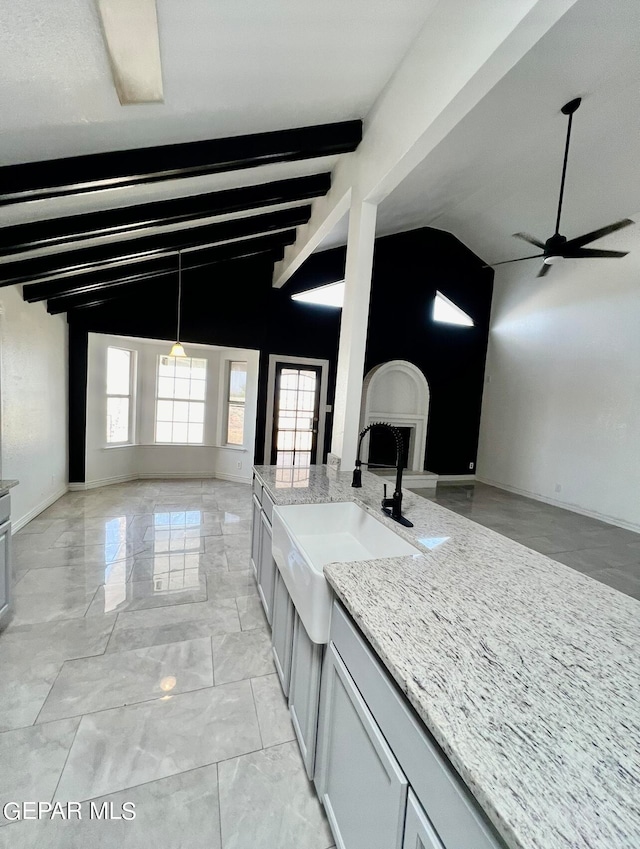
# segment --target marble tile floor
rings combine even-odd
[[[635,598],[640,599],[640,534],[602,522],[592,518],[480,483],[450,484],[438,484],[436,490],[412,490],[416,493],[520,543]]]
[[[251,487],[219,480],[133,482],[64,496],[14,536],[15,578],[15,617],[0,637],[0,809],[7,802],[80,802],[82,818],[9,821],[0,814],[0,849],[73,849],[88,846],[144,849],[156,845],[177,849],[332,849],[333,841],[325,816],[305,773],[271,657],[269,636],[250,566]],[[89,819],[92,808],[120,817],[124,802],[134,802],[136,819]]]

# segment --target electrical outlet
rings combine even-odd
[[[561,484],[557,483],[556,483],[555,487],[555,491],[556,493],[560,493],[562,489],[562,488]]]
[[[237,461],[237,469],[240,470],[242,469],[242,461]]]
[[[475,464],[474,462],[470,462],[469,465],[469,470],[474,470]]]

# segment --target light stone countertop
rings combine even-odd
[[[427,500],[404,491],[403,511],[416,527],[405,529],[385,517],[379,509],[383,481],[363,470],[363,489],[350,488],[351,473],[335,473],[320,466],[296,472],[304,478],[294,486],[285,482],[290,471],[262,465],[255,468],[277,505],[354,500],[399,534],[425,548],[425,558],[398,558],[328,565],[324,571],[331,586],[508,845],[514,849],[638,849],[640,845],[640,602]]]
[[[19,484],[19,480],[4,479],[0,479],[0,496],[5,494],[12,488]]]

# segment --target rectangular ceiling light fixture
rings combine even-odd
[[[121,105],[141,103],[163,102],[163,91],[156,0],[97,0],[115,85]]]

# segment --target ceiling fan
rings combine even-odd
[[[590,249],[583,246],[634,223],[631,219],[626,218],[596,230],[569,240],[559,232],[568,156],[573,115],[581,104],[581,98],[575,98],[562,107],[561,112],[568,117],[568,125],[555,230],[554,234],[549,238],[544,243],[528,234],[523,232],[512,234],[517,238],[521,239],[541,249],[542,253],[487,265],[483,267],[492,267],[539,257],[543,257],[543,265],[537,276],[542,277],[548,272],[551,265],[557,258],[618,258],[626,256],[627,252],[610,250]]]

